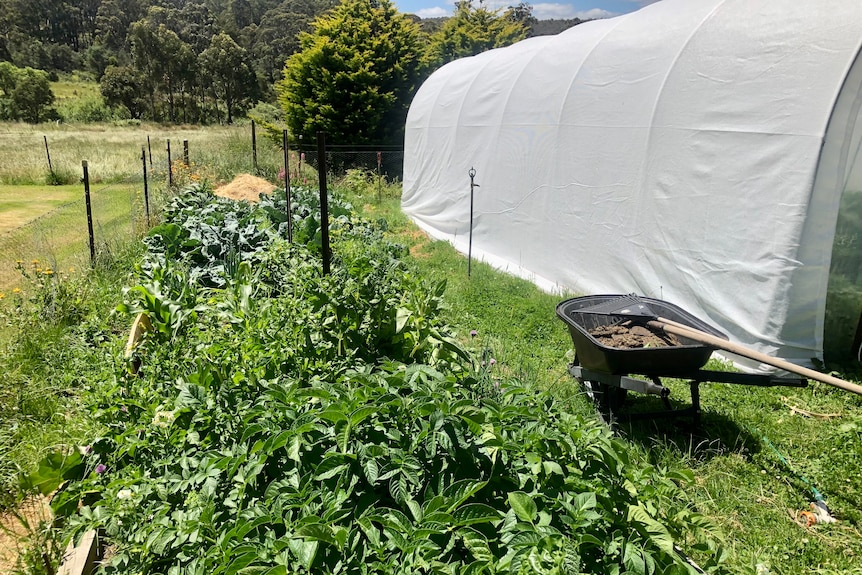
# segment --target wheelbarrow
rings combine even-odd
[[[574,360],[567,370],[576,378],[603,414],[621,420],[690,416],[695,426],[700,424],[701,411],[699,385],[708,382],[768,387],[807,387],[808,379],[764,374],[752,374],[702,369],[715,350],[725,348],[719,342],[728,342],[728,336],[676,305],[659,299],[617,294],[578,297],[562,301],[556,308],[557,315],[567,326],[575,348]],[[599,340],[595,334],[604,328],[642,317],[659,317],[669,323],[681,326],[663,345],[644,347],[616,347]],[[664,405],[663,410],[627,414],[621,411],[629,391],[658,396]],[[662,383],[662,377],[688,381],[691,397],[689,408],[674,408],[670,402],[670,389]],[[715,344],[704,343],[701,333],[715,340]],[[647,309],[649,313],[638,313],[637,306]],[[646,321],[633,323],[650,324]]]

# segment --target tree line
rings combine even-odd
[[[389,0],[0,0],[0,81],[0,119],[35,121],[50,118],[51,96],[43,95],[43,81],[61,72],[85,71],[98,81],[104,101],[133,119],[190,123],[231,122],[257,102],[280,103],[293,134],[311,133],[315,128],[344,133],[359,141],[385,141],[397,139],[411,95],[428,74],[446,62],[518,41],[541,29],[525,1],[499,12],[468,0],[457,2],[453,17],[428,21],[398,12]],[[561,21],[561,29],[580,22]],[[32,93],[30,108],[23,104]]]

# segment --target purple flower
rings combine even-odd
[[[95,473],[97,474],[101,474],[106,473],[107,469],[106,465],[102,464],[98,464],[95,469]]]
[[[471,338],[474,337],[476,337],[478,334],[477,330],[473,329],[475,330],[471,330],[470,333]]]
[[[494,365],[496,364],[496,360],[495,358],[491,358],[489,361],[489,365],[493,366]]]
[[[120,410],[122,411],[120,412],[126,413],[128,412],[128,408],[125,406],[121,406]]]

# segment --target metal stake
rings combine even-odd
[[[328,202],[326,148],[325,135],[325,131],[317,131],[317,138],[318,162],[319,193],[321,214],[321,232],[323,267],[323,275],[328,275],[330,272],[330,260],[331,258],[329,236],[329,221]]]
[[[150,214],[149,199],[148,189],[147,166],[147,160],[146,151],[144,147],[142,147],[142,156],[143,178],[145,209],[147,226],[148,230],[151,226]]]
[[[90,186],[88,168],[88,161],[82,161],[83,177],[85,196],[85,202],[87,218],[89,240],[89,244],[91,263],[91,267],[95,267],[95,250],[93,226],[90,192]]]
[[[292,220],[291,199],[290,180],[289,157],[289,151],[288,132],[285,128],[283,132],[284,173],[286,204],[287,224],[288,242],[292,244]]]
[[[474,183],[474,178],[476,174],[475,168],[471,167],[468,173],[470,180],[470,226],[469,231],[468,254],[468,279],[471,275],[472,249],[473,225],[474,203],[474,188],[479,187],[479,185]]]

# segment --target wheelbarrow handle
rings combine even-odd
[[[862,386],[807,368],[767,355],[674,321],[659,317],[654,320],[647,322],[647,325],[655,329],[701,342],[717,348],[779,368],[856,394],[862,395]]]

